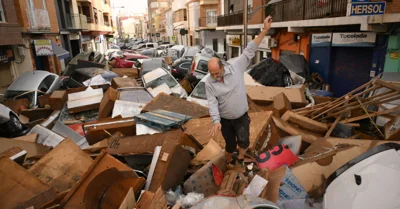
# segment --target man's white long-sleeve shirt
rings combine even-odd
[[[224,81],[222,82],[216,80],[210,75],[206,81],[206,91],[210,115],[214,124],[219,123],[221,118],[228,119],[236,119],[242,116],[246,112],[248,111],[248,105],[244,77],[244,73],[251,60],[255,55],[259,46],[252,41],[248,45],[242,54],[227,65],[224,65]]]

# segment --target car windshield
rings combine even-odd
[[[167,84],[167,86],[171,88],[177,85],[178,84],[176,80],[171,76],[168,74],[166,74],[162,76],[148,83],[147,82],[146,88],[153,88],[153,89],[163,84],[163,83]]]
[[[205,82],[199,82],[199,83],[193,91],[191,96],[195,98],[203,99],[207,99],[205,86]]]

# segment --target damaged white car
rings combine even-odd
[[[145,88],[151,93],[153,97],[157,96],[158,94],[162,92],[167,94],[171,94],[178,95],[182,98],[187,98],[187,93],[185,90],[170,73],[166,70],[162,68],[158,68],[156,69],[143,75],[142,80]]]

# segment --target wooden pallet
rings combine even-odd
[[[164,131],[168,131],[172,128],[178,128],[184,124],[187,121],[193,117],[189,116],[172,112],[164,110],[159,109],[154,111],[143,113],[136,116],[134,116],[135,121],[137,122],[158,130]]]

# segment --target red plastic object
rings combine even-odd
[[[290,166],[298,160],[298,157],[291,151],[287,145],[283,144],[282,145],[278,145],[263,153],[256,157],[257,165],[260,169],[270,168],[268,169],[270,170],[274,170],[284,165]]]
[[[83,136],[85,136],[82,126],[82,124],[71,124],[73,125],[68,125],[68,127],[72,129],[79,134]]]
[[[221,185],[224,177],[224,175],[220,168],[213,164],[212,163],[212,168],[214,179],[216,185],[219,186]]]

